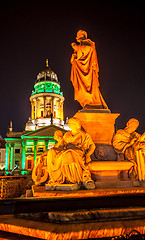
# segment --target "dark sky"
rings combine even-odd
[[[126,122],[132,117],[136,118],[141,122],[138,131],[142,134],[145,130],[145,69],[145,8],[144,1],[115,1],[96,1],[84,1],[70,2],[66,7],[66,1],[35,1],[31,0],[27,1],[12,1],[3,1],[0,10],[0,80],[1,84],[0,91],[0,111],[1,115],[0,120],[0,133],[4,138],[10,120],[13,121],[13,131],[22,131],[25,123],[30,115],[30,103],[29,98],[31,94],[37,74],[42,70],[45,65],[45,59],[48,58],[50,67],[58,76],[65,99],[64,108],[64,115],[70,117],[74,115],[77,110],[81,108],[77,102],[73,100],[73,88],[70,79],[70,73],[71,67],[70,60],[72,52],[71,43],[75,41],[76,33],[79,29],[86,30],[89,38],[95,42],[97,51],[100,70],[99,74],[100,88],[102,94],[109,107],[113,113],[121,113],[117,121],[117,128],[124,127]]]

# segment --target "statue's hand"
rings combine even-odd
[[[86,159],[85,157],[86,164],[90,162],[91,160],[90,155],[86,154]]]
[[[73,63],[76,58],[76,53],[73,53],[71,58],[71,62],[70,60],[71,64],[73,64]]]
[[[134,138],[130,141],[130,145],[133,145],[137,140],[138,139]]]
[[[77,44],[76,43],[72,43],[71,45],[74,50],[76,51],[77,47]]]

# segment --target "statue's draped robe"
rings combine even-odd
[[[103,106],[107,109],[107,106],[100,92],[99,87],[98,74],[99,70],[96,51],[95,47],[95,43],[90,40],[91,39],[86,39],[83,43],[74,47],[75,49],[74,54],[72,54],[71,63],[72,63],[71,76],[71,80],[73,84],[74,88],[75,95],[74,97],[82,106],[83,108],[86,104],[91,105],[96,105]]]
[[[85,164],[85,157],[84,155],[86,151],[93,142],[90,136],[84,132],[80,131],[79,133],[74,136],[73,136],[71,131],[70,131],[66,133],[65,132],[64,138],[66,149],[61,151],[57,151],[56,149],[51,149],[48,151],[47,158],[47,167],[49,175],[49,180],[48,185],[52,185],[54,186],[65,182],[75,183],[92,181],[90,172],[88,168]]]
[[[125,155],[125,159],[132,160],[130,161],[135,160],[137,164],[139,180],[145,180],[145,142],[141,142],[140,140],[140,136],[142,136],[136,132],[134,132],[130,134],[124,129],[125,130],[118,130],[113,139],[113,146],[115,149],[117,153],[122,153]],[[130,143],[132,139],[135,139],[135,142],[132,146]],[[135,149],[135,147],[136,145],[138,150]]]

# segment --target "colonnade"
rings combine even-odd
[[[48,97],[44,96],[42,97],[38,97],[31,100],[31,118],[34,119],[40,118],[43,117],[51,117],[49,116],[52,112],[54,118],[58,118],[62,120],[63,120],[63,102],[60,98],[52,97]]]
[[[6,148],[6,155],[5,166],[5,170],[11,170],[15,167],[14,154],[14,143],[10,142],[12,143],[7,143],[5,144]]]
[[[22,152],[22,170],[27,170],[26,167],[26,151],[27,153],[26,148],[27,144],[26,141],[23,141],[22,144],[23,149]],[[38,151],[37,153],[37,146],[39,141],[38,140],[34,140],[32,145],[34,146],[34,153],[33,151],[34,156],[33,161],[34,159],[34,166],[35,164],[35,163]],[[48,142],[50,141],[46,140],[45,141],[45,151],[47,151],[48,146]]]

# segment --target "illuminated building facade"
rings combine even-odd
[[[4,169],[5,165],[5,160],[6,150],[5,145],[5,141],[0,135],[0,170]]]
[[[46,60],[46,65],[45,69],[38,74],[35,82],[34,89],[30,97],[31,107],[31,116],[25,126],[25,130],[22,132],[13,132],[12,124],[10,121],[10,126],[5,139],[6,143],[6,148],[5,169],[7,174],[11,172],[15,167],[18,168],[14,171],[19,173],[26,174],[34,168],[36,157],[46,151],[54,145],[55,141],[53,137],[56,130],[61,130],[64,134],[66,131],[67,125],[64,124],[63,115],[63,105],[64,99],[63,94],[60,90],[60,85],[58,81],[57,75],[52,71],[48,65],[48,60]]]

